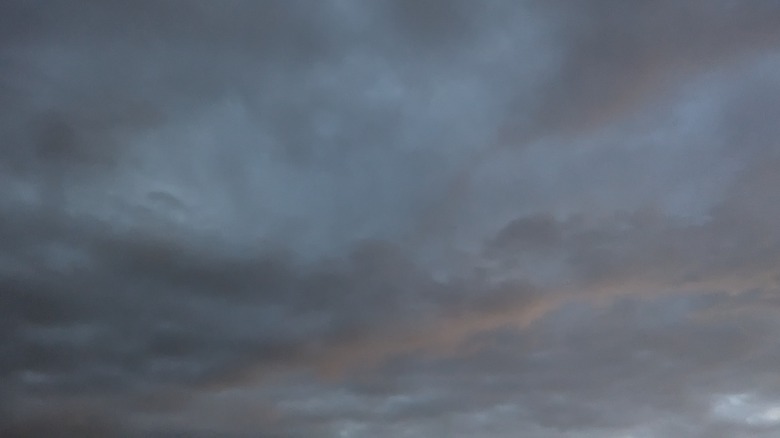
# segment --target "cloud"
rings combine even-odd
[[[531,114],[519,114],[518,118],[529,123],[518,123],[518,136],[561,134],[582,129],[594,129],[611,120],[627,116],[673,92],[691,76],[769,49],[777,44],[777,8],[770,1],[749,6],[726,2],[690,2],[683,5],[677,2],[645,3],[630,6],[609,0],[596,0],[573,5],[566,2],[534,2],[534,8],[556,25],[551,37],[561,52],[559,69],[551,75],[547,87],[543,87],[538,101],[517,103],[521,111],[531,109]]]
[[[0,211],[0,348],[0,436],[131,436],[515,436],[518,429],[538,438],[614,436],[769,436],[776,434],[778,262],[778,149],[776,144],[778,9],[774,2],[580,2],[350,1],[108,2],[76,5],[66,2],[4,2],[0,9]]]

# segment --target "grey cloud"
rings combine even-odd
[[[779,10],[774,2],[587,2],[346,1],[248,2],[4,2],[0,9],[0,298],[1,436],[131,436],[462,436],[601,437],[621,433],[642,436],[770,436],[777,433],[777,347],[778,185],[776,53]]]
[[[587,2],[533,2],[542,17],[553,17],[557,25],[550,37],[562,54],[558,71],[551,74],[549,84],[538,92],[538,100],[520,99],[516,105],[519,109],[516,116],[508,120],[507,142],[523,145],[537,136],[559,135],[574,131],[595,129],[613,119],[626,117],[667,97],[691,76],[726,63],[772,49],[778,42],[777,23],[780,12],[772,1],[748,6],[731,2],[645,2],[629,5],[617,1],[597,1]]]
[[[737,393],[747,388],[775,401],[776,385],[769,389],[772,373],[764,374],[760,358],[770,359],[778,352],[775,344],[761,332],[775,330],[770,310],[746,326],[742,315],[729,314],[734,298],[723,295],[715,297],[693,294],[656,300],[628,298],[608,307],[594,307],[584,302],[574,303],[550,315],[540,326],[521,335],[511,330],[498,332],[486,343],[469,353],[452,357],[421,360],[418,356],[394,361],[374,372],[357,374],[346,388],[336,385],[316,385],[314,400],[309,392],[297,396],[280,388],[267,395],[278,400],[283,420],[315,425],[352,424],[364,433],[392,436],[393,431],[407,430],[416,435],[465,432],[447,425],[460,424],[462,428],[475,427],[468,419],[482,418],[480,431],[503,421],[502,412],[511,417],[507,430],[540,430],[539,436],[598,436],[619,430],[640,432],[642,425],[649,425],[657,433],[676,433],[680,436],[704,436],[718,429],[729,430],[737,436],[764,436],[776,426],[747,424],[745,414],[733,413],[726,419],[719,417],[719,396]],[[716,313],[703,322],[698,315]]]

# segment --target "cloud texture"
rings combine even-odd
[[[768,437],[780,434],[780,342],[780,128],[773,117],[780,112],[780,5],[775,1],[462,1],[458,0],[146,1],[8,1],[0,5],[0,378],[0,435],[12,437],[402,437]]]

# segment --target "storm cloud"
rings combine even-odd
[[[780,434],[780,144],[780,5],[775,1],[465,1],[457,0],[145,1],[7,1],[0,5],[0,377],[0,435],[12,437],[313,437],[768,437]]]

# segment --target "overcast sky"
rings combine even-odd
[[[780,2],[776,0],[484,0],[40,1],[2,0],[0,9],[0,434],[4,437],[262,437],[705,438],[778,437],[780,433]]]

